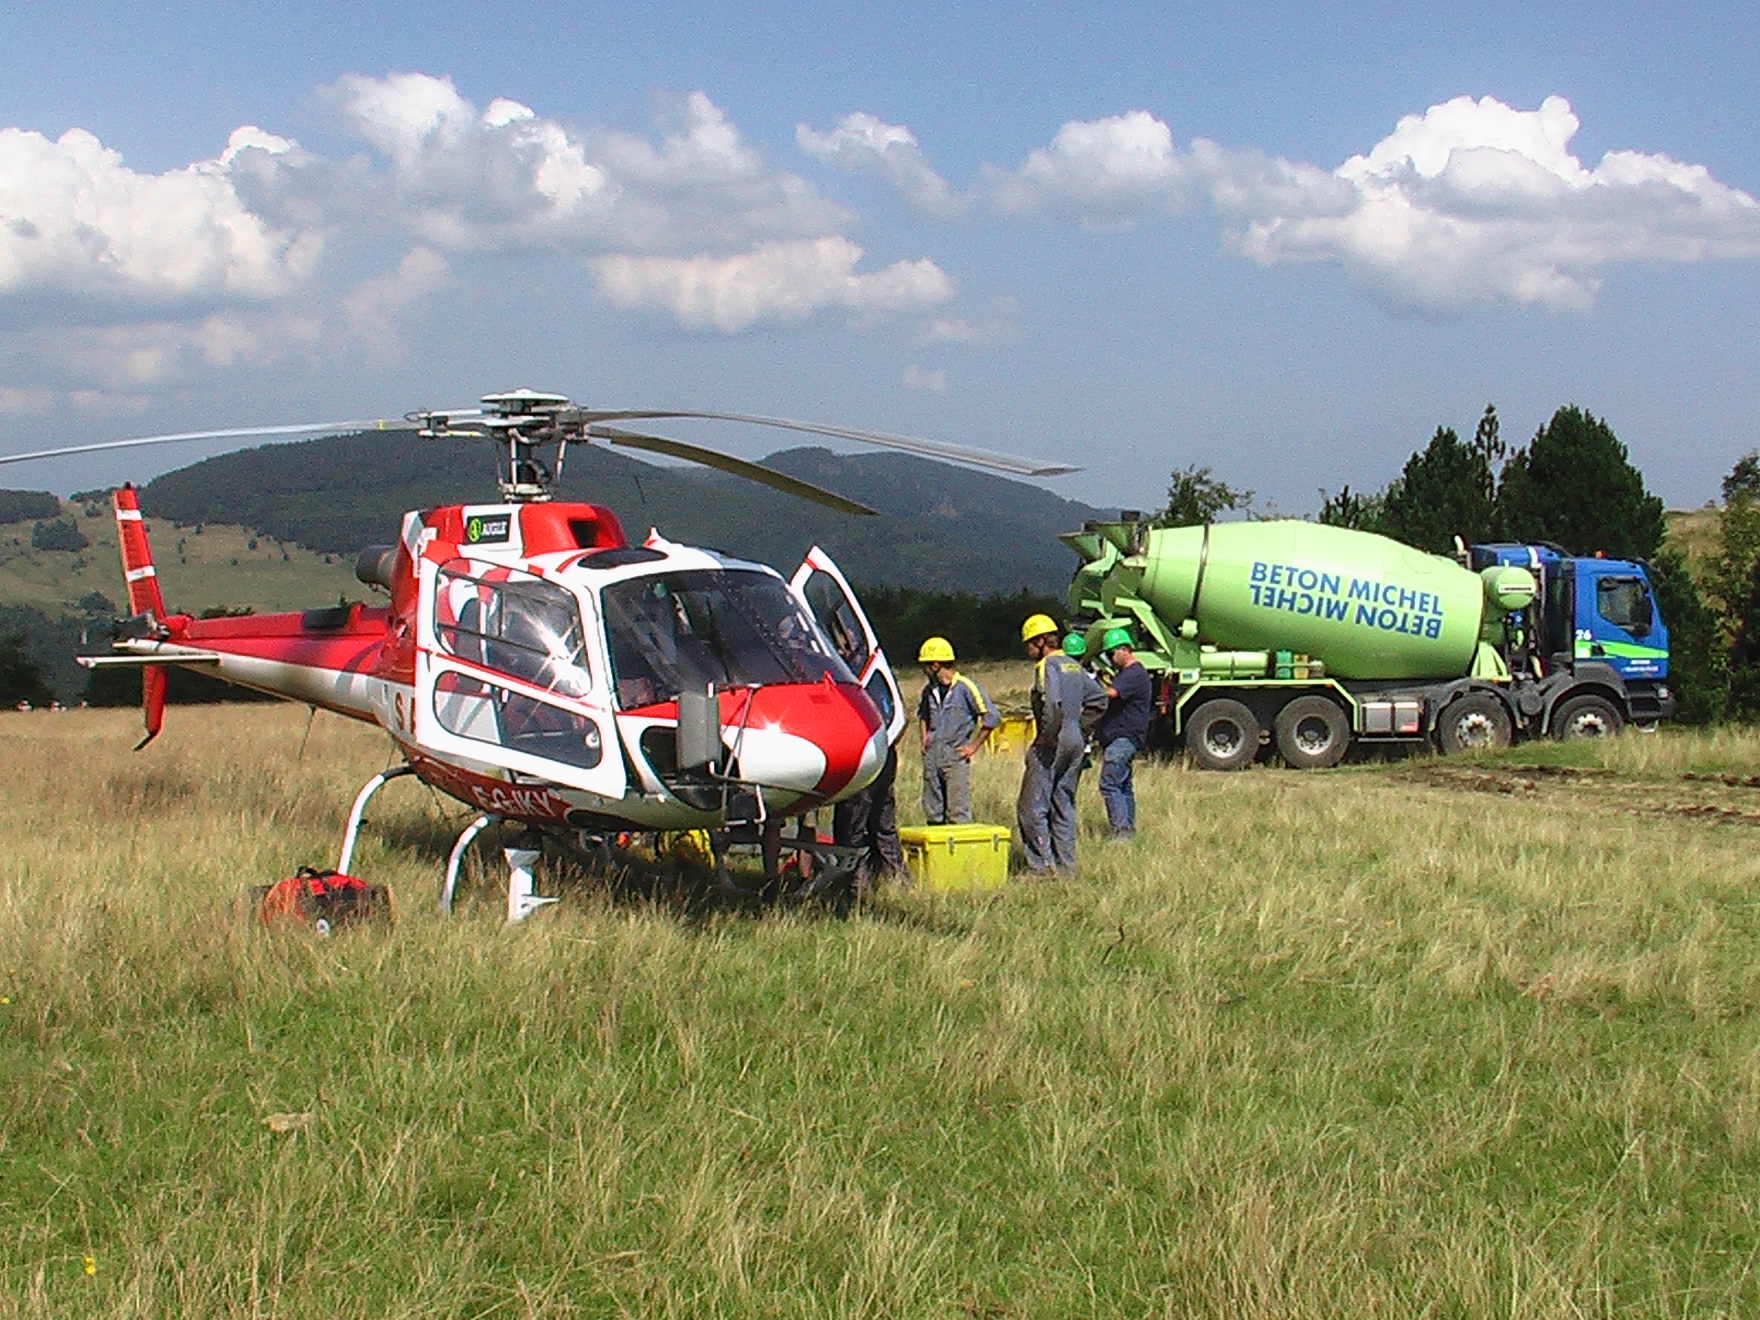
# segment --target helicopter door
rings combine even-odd
[[[814,545],[789,583],[880,711],[889,741],[896,743],[906,724],[906,713],[899,686],[875,634],[842,572],[822,549]]]
[[[611,713],[607,678],[590,662],[579,602],[566,588],[508,567],[460,558],[441,564],[423,563],[415,703],[415,738],[423,748],[450,760],[466,760],[607,797],[622,797],[626,780]]]

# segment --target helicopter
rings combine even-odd
[[[703,418],[831,435],[1027,476],[1075,471],[1066,465],[882,433],[739,413],[579,408],[566,396],[521,389],[483,396],[478,407],[416,410],[403,418],[427,439],[490,439],[498,452],[498,501],[406,512],[397,542],[361,550],[355,577],[389,594],[386,605],[356,603],[283,614],[200,619],[166,610],[135,487],[112,491],[129,606],[108,655],[78,657],[89,668],[126,667],[141,671],[145,748],[163,729],[168,668],[182,667],[383,728],[402,761],[364,784],[349,810],[336,871],[348,873],[368,802],[391,779],[412,775],[477,812],[451,846],[440,890],[441,911],[452,911],[464,859],[484,830],[510,824],[524,835],[505,850],[507,921],[513,924],[557,898],[537,893],[534,869],[544,836],[602,854],[613,837],[707,831],[724,884],[726,841],[762,839],[767,874],[778,848],[831,855],[802,817],[862,790],[877,777],[907,718],[897,681],[853,588],[829,556],[815,545],[788,579],[770,566],[667,540],[657,530],[633,543],[609,507],[554,498],[569,447],[598,440],[711,466],[850,514],[873,514],[867,506],[770,468],[711,449],[608,425],[641,418]],[[380,419],[151,436],[0,457],[2,463],[140,445],[225,437],[389,428]]]

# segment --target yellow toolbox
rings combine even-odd
[[[1022,756],[1033,735],[1033,722],[1030,715],[1005,714],[1001,717],[998,726],[993,729],[984,746],[989,753]]]
[[[915,882],[925,890],[940,891],[999,888],[1006,883],[1009,865],[1011,833],[1008,828],[987,823],[901,827],[899,831],[906,868]]]

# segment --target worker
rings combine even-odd
[[[832,811],[833,840],[836,845],[861,850],[854,878],[854,894],[859,899],[869,898],[881,882],[895,878],[908,884],[897,821],[895,783],[898,764],[898,745],[905,726],[901,720],[898,735],[891,740],[880,772],[868,786],[837,803]],[[861,674],[870,653],[853,621],[840,614],[834,617],[831,638],[838,653],[854,674]],[[881,705],[882,726],[889,724],[894,712],[890,702],[891,684],[880,683],[869,691]]]
[[[865,788],[837,803],[833,810],[833,842],[839,845],[862,850],[854,876],[854,894],[861,899],[869,898],[880,883],[890,879],[904,880],[906,875],[896,813],[895,782],[898,763],[898,747],[896,741],[889,746],[880,774]]]
[[[1145,667],[1135,657],[1129,628],[1115,627],[1106,630],[1102,640],[1102,651],[1114,671],[1106,687],[1109,704],[1095,729],[1095,740],[1101,752],[1099,788],[1113,839],[1128,839],[1134,835],[1136,819],[1132,764],[1135,756],[1146,744],[1151,715],[1151,682]]]
[[[1034,738],[1028,748],[1017,806],[1017,823],[1027,871],[1032,874],[1072,873],[1076,865],[1076,796],[1089,730],[1106,707],[1105,693],[1080,664],[1062,652],[1059,627],[1048,615],[1036,614],[1024,621],[1020,637],[1036,668],[1031,696],[1034,720]]]
[[[918,658],[926,679],[917,712],[920,723],[923,783],[921,800],[928,825],[971,823],[970,786],[970,762],[1001,721],[993,702],[975,681],[957,672],[954,648],[946,638],[936,636],[923,641]]]

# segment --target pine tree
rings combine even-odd
[[[1708,723],[1722,718],[1726,712],[1729,678],[1726,661],[1727,647],[1720,634],[1720,617],[1706,602],[1679,551],[1665,547],[1650,561],[1650,576],[1658,608],[1669,632],[1670,663],[1668,684],[1676,696],[1676,721],[1687,724]]]
[[[1365,495],[1352,491],[1348,484],[1333,495],[1321,490],[1323,502],[1316,520],[1322,524],[1372,532],[1382,532],[1383,495]]]
[[[1495,408],[1489,405],[1472,442],[1464,445],[1453,428],[1439,427],[1426,448],[1410,457],[1400,475],[1383,496],[1379,531],[1431,553],[1445,554],[1453,550],[1456,537],[1469,544],[1492,539],[1497,475],[1491,463],[1502,454]]]
[[[1250,490],[1238,490],[1215,478],[1208,466],[1193,465],[1171,474],[1166,505],[1151,518],[1152,525],[1163,527],[1192,526],[1214,521],[1219,514],[1237,510],[1248,511],[1254,492]]]
[[[1718,548],[1707,569],[1707,590],[1721,610],[1722,642],[1727,654],[1728,709],[1731,714],[1750,721],[1760,715],[1760,452],[1752,451],[1738,460],[1722,484],[1725,505],[1719,517]]]
[[[1497,488],[1495,519],[1502,535],[1520,541],[1557,543],[1576,555],[1603,551],[1613,557],[1649,559],[1657,554],[1665,535],[1663,500],[1647,492],[1642,475],[1629,462],[1628,452],[1605,421],[1573,405],[1560,408],[1524,449],[1516,450],[1504,467]]]

